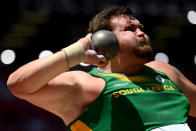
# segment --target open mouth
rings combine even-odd
[[[149,42],[144,40],[145,41],[140,41],[140,46],[143,46],[141,47],[146,46],[150,45],[150,43]]]
[[[143,42],[140,42],[141,47],[142,46],[147,45],[147,42],[145,41],[141,41]]]
[[[141,45],[142,46],[143,46],[147,43],[143,42],[139,44]]]

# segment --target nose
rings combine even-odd
[[[138,37],[144,37],[145,35],[145,34],[141,29],[137,28],[136,32],[135,32]]]

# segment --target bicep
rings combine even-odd
[[[32,94],[24,95],[22,99],[24,99],[32,104],[44,109],[55,114],[60,117],[70,110],[72,108],[77,104],[73,102],[75,98],[79,98],[80,96],[80,90],[76,89],[79,88],[75,83],[74,80],[71,75],[67,75],[66,73],[64,74],[62,74],[56,77],[50,81],[39,90],[36,92]]]

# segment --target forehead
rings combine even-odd
[[[118,28],[122,28],[128,25],[132,24],[136,24],[136,25],[140,24],[139,19],[138,21],[135,17],[127,15],[117,15],[119,16],[115,16],[111,17],[110,22],[113,29]]]

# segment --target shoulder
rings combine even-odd
[[[58,100],[62,103],[63,103],[63,108],[66,106],[65,110],[63,110],[63,115],[61,115],[61,117],[65,122],[67,124],[76,119],[86,108],[87,107],[93,102],[104,87],[104,80],[101,79],[93,76],[84,71],[70,71],[63,73],[58,76],[54,79],[52,81],[54,82],[50,84],[50,86],[52,85],[58,88],[58,91],[61,87],[63,89],[59,91],[58,96],[58,98],[60,94],[62,99]]]
[[[70,80],[76,82],[78,84],[86,83],[87,84],[91,84],[91,82],[94,83],[95,81],[99,81],[100,79],[100,78],[93,76],[87,72],[78,70],[74,70],[76,71],[69,71],[62,74],[61,73],[62,77],[69,77]]]
[[[158,61],[152,61],[145,64],[145,65],[155,69],[158,69],[169,68],[167,67],[171,68],[171,65],[168,64],[164,62]]]
[[[78,70],[73,70],[75,71],[68,71],[61,74],[56,77],[56,79],[60,79],[64,81],[66,80],[67,81],[74,82],[72,83],[76,82],[76,83],[81,80],[88,79],[93,79],[94,77],[87,72]]]
[[[145,65],[157,70],[163,72],[167,74],[171,73],[171,71],[175,73],[177,73],[177,69],[173,66],[164,62],[158,61],[152,61],[145,64]]]
[[[161,72],[166,73],[164,74],[168,75],[168,77],[176,83],[178,83],[178,78],[179,74],[181,74],[179,70],[173,66],[169,64],[159,61],[152,61],[145,64],[145,65],[150,67]]]
[[[65,90],[68,90],[72,92],[72,94],[75,93],[80,93],[80,95],[86,94],[84,95],[89,96],[92,92],[92,95],[95,91],[99,91],[99,87],[100,89],[104,86],[105,82],[102,78],[95,77],[84,71],[74,71],[76,70],[72,71],[65,72],[57,76],[48,83],[49,86],[60,86],[64,87]]]
[[[182,73],[175,67],[169,64],[163,62],[157,61],[153,61],[145,64],[147,65],[145,66],[148,66],[157,70],[166,74],[171,80],[175,82],[184,93],[190,92],[191,90],[195,90],[196,92],[195,87],[195,85],[182,74],[184,73]],[[188,90],[190,91],[187,91]]]
[[[87,72],[83,71],[69,71],[71,72],[67,72],[63,74],[65,78],[66,77],[69,76],[70,81],[74,81],[73,82],[75,86],[75,87],[79,88],[81,92],[83,97],[87,104],[92,102],[94,100],[104,87],[105,85],[105,81],[101,78],[93,76]]]

